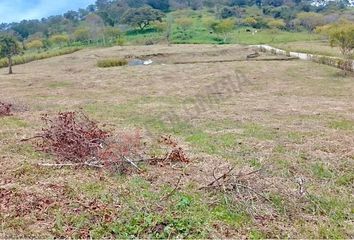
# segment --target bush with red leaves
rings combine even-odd
[[[110,135],[110,133],[99,128],[97,123],[91,120],[82,113],[72,112],[60,113],[52,119],[47,115],[43,115],[42,119],[45,123],[46,127],[42,129],[42,133],[38,136],[42,139],[36,144],[39,150],[53,155],[57,157],[59,161],[63,161],[79,163],[85,162],[97,158],[102,149],[105,142]]]
[[[12,108],[12,104],[11,104],[0,102],[0,117],[5,116],[11,116],[12,114],[11,112]]]

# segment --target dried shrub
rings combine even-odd
[[[287,179],[275,177],[266,169],[261,169],[253,170],[248,168],[236,171],[236,167],[231,167],[221,175],[219,169],[214,168],[212,176],[214,181],[199,189],[204,189],[213,192],[224,195],[225,199],[228,199],[232,208],[236,206],[246,212],[255,219],[257,223],[263,224],[268,221],[279,221],[285,216],[292,219],[303,219],[303,212],[299,212],[299,209],[306,209],[311,206],[321,207],[312,199],[317,196],[308,191],[306,181],[301,176],[294,179]]]
[[[133,166],[138,169],[140,168],[135,164],[142,160],[141,154],[143,151],[142,137],[139,131],[129,132],[131,131],[124,131],[126,132],[121,132],[113,137],[110,138],[106,146],[101,152],[99,156],[101,160],[103,165],[111,170],[121,172],[127,172],[130,167]]]
[[[183,149],[176,140],[172,138],[172,136],[168,135],[170,136],[161,136],[159,143],[165,145],[163,146],[167,146],[170,150],[166,155],[163,159],[162,157],[163,162],[181,162],[186,163],[190,162],[190,160]]]
[[[12,115],[11,111],[12,113],[12,104],[0,102],[0,117],[6,116],[10,116]]]
[[[52,155],[56,157],[57,164],[41,164],[44,166],[86,166],[100,168],[105,168],[121,172],[125,172],[133,166],[138,169],[140,168],[134,163],[142,160],[140,154],[144,148],[141,142],[141,137],[139,131],[131,132],[127,131],[114,135],[111,132],[100,129],[98,123],[91,120],[83,113],[79,112],[64,112],[52,117],[45,115],[41,118],[45,122],[45,126],[40,134],[31,139],[41,139],[36,142],[36,146],[38,150]]]
[[[188,163],[190,160],[179,143],[170,136],[161,137],[159,141],[167,150],[165,155],[161,158],[156,157],[148,159],[144,159],[144,155],[145,146],[142,142],[142,138],[139,131],[122,131],[117,134],[113,135],[111,131],[102,130],[97,123],[91,120],[82,112],[62,112],[52,118],[47,115],[43,115],[42,119],[46,125],[39,134],[33,138],[23,140],[40,139],[34,143],[38,150],[52,155],[56,157],[56,164],[39,164],[42,166],[56,167],[71,166],[85,166],[99,168],[103,168],[122,173],[128,172],[132,167],[136,169],[141,170],[136,163],[143,162],[148,162],[154,164],[162,164],[175,162]]]
[[[128,64],[128,61],[125,59],[104,59],[102,60],[98,60],[97,62],[97,66],[101,68],[115,67],[118,66],[124,66]]]
[[[82,113],[72,112],[63,112],[52,118],[45,114],[42,119],[46,125],[46,127],[42,129],[42,133],[38,136],[42,139],[36,144],[39,150],[53,155],[57,157],[59,161],[65,161],[78,163],[83,162],[97,158],[102,148],[104,143],[110,135],[110,133],[99,128],[97,123],[91,120]]]

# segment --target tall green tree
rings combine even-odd
[[[8,35],[4,35],[0,36],[0,57],[5,57],[8,59],[9,73],[10,74],[14,73],[13,72],[12,69],[13,61],[12,63],[12,58],[13,56],[18,54],[21,53],[21,48],[18,42],[15,37]]]
[[[140,30],[144,30],[147,26],[149,26],[151,22],[155,21],[159,21],[161,22],[164,15],[161,11],[154,9],[150,7],[143,7],[139,8],[132,8],[126,11],[123,16],[122,19],[122,23],[127,24],[138,27]]]

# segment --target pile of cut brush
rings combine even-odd
[[[0,117],[6,116],[10,116],[12,115],[11,111],[12,113],[12,104],[6,103],[0,101]]]
[[[55,167],[72,166],[78,167],[83,166],[98,168],[104,168],[115,171],[122,172],[126,172],[132,167],[141,171],[137,164],[143,162],[155,163],[178,162],[188,162],[189,160],[181,147],[179,147],[178,143],[170,137],[165,137],[161,143],[169,146],[170,150],[164,157],[144,158],[145,154],[145,146],[142,142],[142,138],[139,131],[124,131],[114,134],[110,131],[101,129],[98,123],[89,119],[83,112],[62,112],[52,117],[43,114],[42,119],[45,125],[39,134],[31,138],[22,141],[35,140],[34,144],[37,150],[54,156],[56,160],[56,164],[39,164],[42,166],[51,166]]]

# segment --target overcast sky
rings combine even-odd
[[[0,22],[7,22],[20,21],[24,19],[40,19],[43,17],[47,17],[51,15],[62,14],[68,10],[76,10],[79,8],[84,8],[90,4],[94,3],[96,0],[0,0]]]

